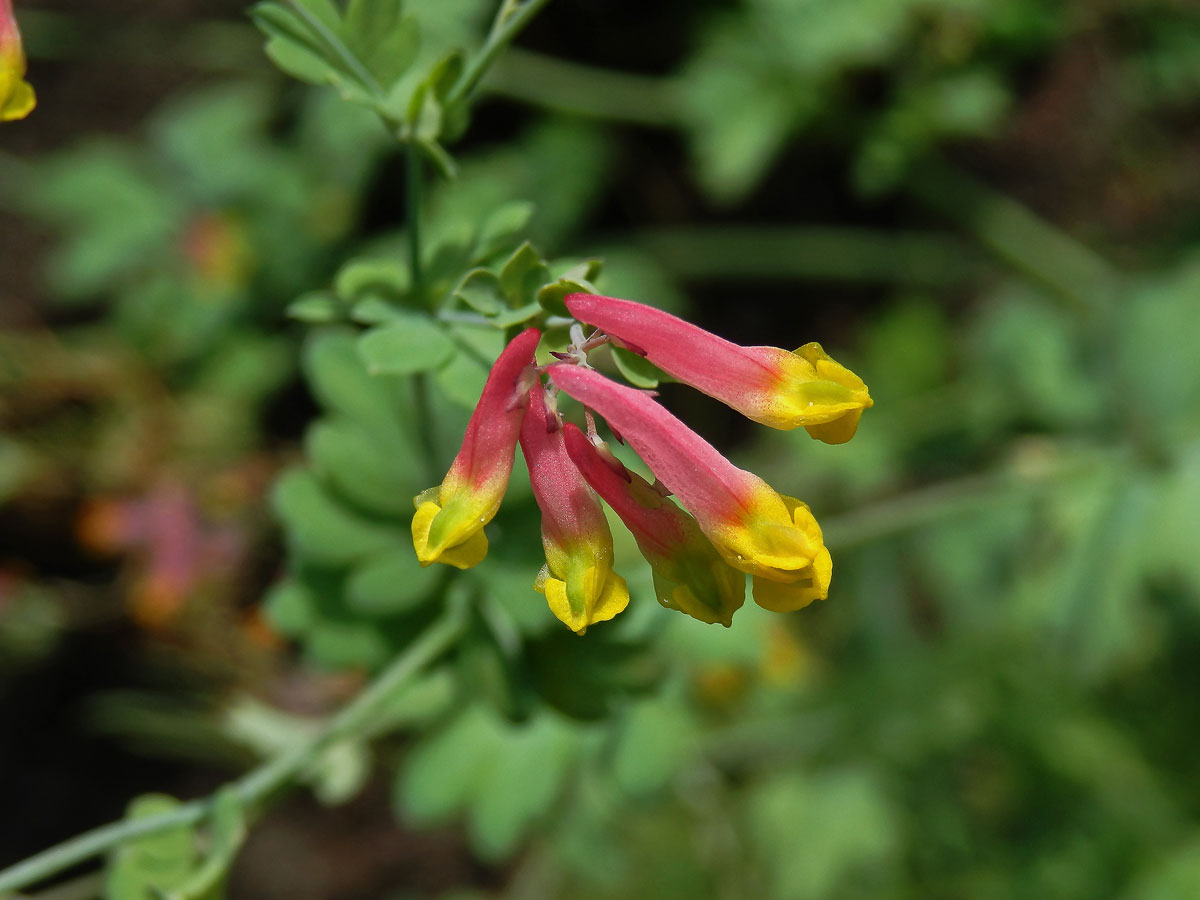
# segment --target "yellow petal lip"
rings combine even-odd
[[[755,602],[761,607],[773,612],[791,612],[804,608],[816,600],[827,599],[832,573],[832,560],[828,550],[823,547],[810,566],[801,572],[796,580],[787,583],[754,577],[752,591]]]
[[[583,575],[585,598],[583,609],[576,610],[570,602],[566,582],[554,577],[543,570],[535,583],[535,588],[545,594],[549,608],[555,616],[577,634],[584,634],[588,626],[595,623],[610,620],[624,610],[629,602],[630,596],[625,579],[614,573],[595,566],[588,568]]]
[[[474,530],[462,536],[457,536],[454,542],[430,543],[430,532],[435,519],[443,512],[443,508],[433,501],[428,500],[420,503],[412,520],[412,534],[415,552],[422,567],[426,567],[437,561],[461,569],[471,568],[485,558],[488,550],[488,541],[482,530],[482,523]]]
[[[26,118],[36,105],[36,96],[32,87],[29,83],[10,73],[2,73],[0,77],[0,121],[13,121]]]

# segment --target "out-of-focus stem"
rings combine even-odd
[[[444,617],[418,638],[358,695],[337,713],[312,737],[291,750],[271,759],[234,783],[242,805],[253,808],[263,804],[292,782],[330,747],[355,734],[364,733],[401,689],[451,647],[461,634],[465,618],[461,606],[451,606]],[[84,833],[0,872],[0,897],[4,897],[130,840],[174,828],[195,825],[211,814],[212,797],[186,803],[169,813],[145,818],[119,821]]]
[[[953,236],[927,232],[884,232],[858,228],[743,226],[736,225],[663,228],[635,232],[631,240],[667,268],[684,277],[755,279],[824,279],[937,286],[967,281],[986,270],[986,262],[971,245]]]
[[[905,183],[908,190],[919,200],[968,230],[986,247],[1033,281],[1038,283],[1083,314],[1099,314],[1108,307],[1119,282],[1119,274],[1105,259],[1008,196],[992,189],[962,171],[934,158],[917,167]]]

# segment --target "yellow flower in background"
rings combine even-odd
[[[26,71],[26,61],[19,32],[10,0],[0,0],[0,121],[10,121],[25,118],[37,104],[33,88],[24,78]]]

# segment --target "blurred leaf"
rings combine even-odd
[[[390,299],[398,299],[404,296],[410,288],[410,273],[406,265],[394,259],[382,258],[356,257],[343,264],[335,278],[335,291],[340,298],[348,302],[361,299],[365,296],[381,295]]]
[[[845,890],[852,884],[862,891],[877,883],[895,858],[898,836],[891,808],[873,776],[861,770],[845,769],[807,775],[789,772],[756,784],[749,795],[752,839],[769,872],[772,895],[803,900],[834,896],[835,889]],[[813,823],[813,828],[804,828],[804,840],[797,840],[798,821]]]
[[[276,483],[272,493],[272,506],[284,525],[293,550],[304,558],[326,564],[345,564],[376,553],[406,547],[410,540],[406,531],[374,523],[356,516],[331,498],[309,470],[293,469],[284,474]]]
[[[417,20],[403,15],[403,0],[350,0],[343,29],[348,44],[386,93],[415,60],[419,49],[419,31]]]
[[[669,696],[634,704],[626,716],[613,759],[614,774],[622,789],[632,794],[642,794],[662,788],[691,765],[699,745],[699,730],[683,699]]]
[[[546,715],[517,726],[505,725],[482,707],[472,707],[455,718],[446,728],[419,744],[408,756],[395,788],[398,807],[413,821],[426,825],[444,822],[465,811],[474,848],[488,859],[498,859],[510,853],[537,817],[544,816],[561,789],[576,748],[570,730]]]
[[[505,296],[499,277],[487,269],[477,268],[467,273],[454,292],[456,296],[473,309],[485,315],[495,315],[505,308]]]
[[[358,348],[369,372],[376,374],[411,375],[436,369],[448,362],[455,353],[455,346],[443,329],[426,317],[411,314],[370,330],[360,338]]]
[[[1122,894],[1123,900],[1173,900],[1189,896],[1200,882],[1200,837],[1194,836],[1165,852],[1160,850],[1128,891]]]
[[[335,298],[326,291],[310,291],[300,296],[287,307],[286,314],[292,319],[312,324],[321,324],[338,321],[343,316],[343,308]]]
[[[351,420],[334,416],[320,420],[311,427],[305,438],[305,446],[315,472],[321,480],[360,509],[383,515],[407,518],[412,513],[412,498],[420,488],[418,483],[423,476],[416,473],[421,457],[420,448],[403,435],[401,444],[383,446],[371,431]]]
[[[442,577],[442,572],[435,566],[422,568],[409,548],[401,548],[370,559],[356,569],[347,582],[346,591],[347,605],[357,613],[368,616],[387,616],[410,611],[427,599]]]
[[[127,841],[118,847],[110,858],[105,878],[105,896],[114,900],[154,900],[186,883],[197,858],[195,839],[192,830],[186,826],[179,826]],[[160,794],[147,794],[134,799],[128,806],[126,817],[135,820],[173,812],[182,804],[175,798]]]

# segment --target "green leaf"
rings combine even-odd
[[[697,752],[698,729],[684,702],[668,697],[633,704],[624,723],[612,762],[614,775],[624,790],[632,794],[646,793],[663,787],[673,778],[686,770]]]
[[[223,887],[236,854],[244,839],[247,831],[244,813],[236,785],[226,785],[217,791],[213,801],[209,832],[210,850],[204,861],[184,883],[165,894],[164,900],[216,900],[223,896]]]
[[[316,324],[333,322],[342,318],[343,308],[336,298],[324,291],[311,291],[302,295],[287,306],[286,313],[288,317],[299,321]]]
[[[395,784],[394,793],[396,804],[407,821],[423,826],[444,824],[463,809],[475,794],[500,738],[500,726],[494,715],[481,707],[473,706],[464,711],[440,731],[424,738],[408,753]]]
[[[415,18],[403,16],[403,0],[350,0],[343,29],[348,46],[357,56],[386,93],[415,61],[420,47],[419,29]]]
[[[548,313],[552,315],[567,317],[571,315],[565,304],[565,296],[574,293],[594,293],[596,289],[589,284],[565,279],[561,279],[541,287],[537,292],[536,298],[539,305]]]
[[[347,301],[356,301],[367,295],[381,294],[388,298],[401,298],[410,290],[410,273],[406,264],[398,260],[387,258],[368,258],[360,257],[349,261],[341,267],[335,277],[334,288],[339,297]]]
[[[454,295],[476,311],[486,315],[495,315],[507,306],[504,293],[499,277],[485,268],[476,268],[467,273],[454,291]]]
[[[308,634],[305,646],[306,656],[314,665],[328,669],[362,668],[373,669],[383,664],[394,650],[375,623],[337,621],[327,620],[322,622]]]
[[[303,361],[305,373],[310,386],[323,408],[339,412],[367,428],[377,439],[401,450],[410,445],[405,435],[404,414],[409,407],[398,380],[369,374],[357,350],[357,334],[347,329],[321,329],[312,336],[306,346]]]
[[[356,302],[350,312],[350,318],[356,323],[368,325],[378,325],[403,319],[404,313],[389,301],[378,295],[370,295]]]
[[[511,244],[526,228],[534,213],[534,205],[526,201],[511,201],[502,205],[492,212],[481,227],[477,239],[475,258],[480,261],[485,260]]]
[[[292,4],[305,10],[332,34],[338,34],[342,27],[341,18],[338,8],[332,0],[288,0]]]
[[[413,468],[420,465],[421,453],[419,446],[406,434],[401,435],[402,443],[382,445],[372,432],[352,420],[342,417],[333,417],[321,420],[311,427],[305,438],[306,451],[319,478],[356,506],[369,512],[406,518],[412,514],[412,496],[419,490],[417,473]]]
[[[408,543],[408,535],[399,529],[383,526],[358,517],[332,499],[309,470],[293,469],[284,474],[275,484],[272,494],[272,506],[285,527],[294,550],[304,558],[327,565],[343,565],[373,554],[403,547]]]
[[[505,328],[524,323],[543,313],[543,309],[538,302],[534,301],[523,306],[500,313],[492,318],[492,324],[498,328]]]
[[[466,409],[473,410],[480,399],[489,369],[470,353],[460,352],[450,362],[435,373],[434,378],[437,384],[446,397],[454,403]]]
[[[353,610],[366,616],[391,616],[411,611],[428,598],[438,583],[444,571],[435,566],[422,568],[410,548],[403,548],[372,558],[356,569],[347,582],[346,591],[346,603]]]
[[[510,727],[502,734],[503,742],[492,759],[469,814],[469,829],[476,850],[487,859],[499,860],[512,853],[531,825],[548,813],[563,787],[575,757],[577,744],[572,731],[558,719],[543,714],[515,727]]]
[[[284,72],[304,82],[315,85],[334,84],[340,75],[320,54],[304,45],[283,37],[273,37],[266,43],[265,52],[269,59]]]
[[[640,388],[648,389],[657,387],[660,382],[670,380],[669,376],[657,367],[641,356],[628,350],[615,346],[611,348],[614,361],[621,374],[632,384]]]
[[[371,374],[386,374],[409,375],[436,369],[448,362],[455,352],[455,346],[444,330],[427,317],[410,314],[400,320],[382,325],[369,331],[361,337],[358,343],[359,353]]]
[[[759,783],[750,792],[752,843],[767,865],[773,896],[812,900],[829,897],[840,887],[839,894],[858,895],[862,891],[851,888],[874,884],[894,859],[898,837],[894,818],[881,788],[869,774],[854,768],[810,775],[788,772]],[[803,841],[796,841],[795,822],[799,810],[808,821],[820,822],[822,827],[808,831]]]
[[[276,629],[286,636],[296,636],[302,634],[310,628],[316,620],[315,602],[307,588],[300,582],[292,578],[286,578],[270,587],[262,601],[269,622]]]
[[[192,830],[186,826],[178,826],[125,842],[115,850],[110,860],[105,882],[105,896],[114,900],[151,900],[186,882],[196,860],[196,842]],[[147,794],[134,799],[127,808],[127,819],[136,820],[174,812],[181,804],[176,798],[160,794]]]
[[[500,282],[509,306],[515,308],[528,304],[535,300],[538,289],[551,280],[549,269],[545,264],[529,242],[525,242],[514,252],[504,264],[500,274]]]

